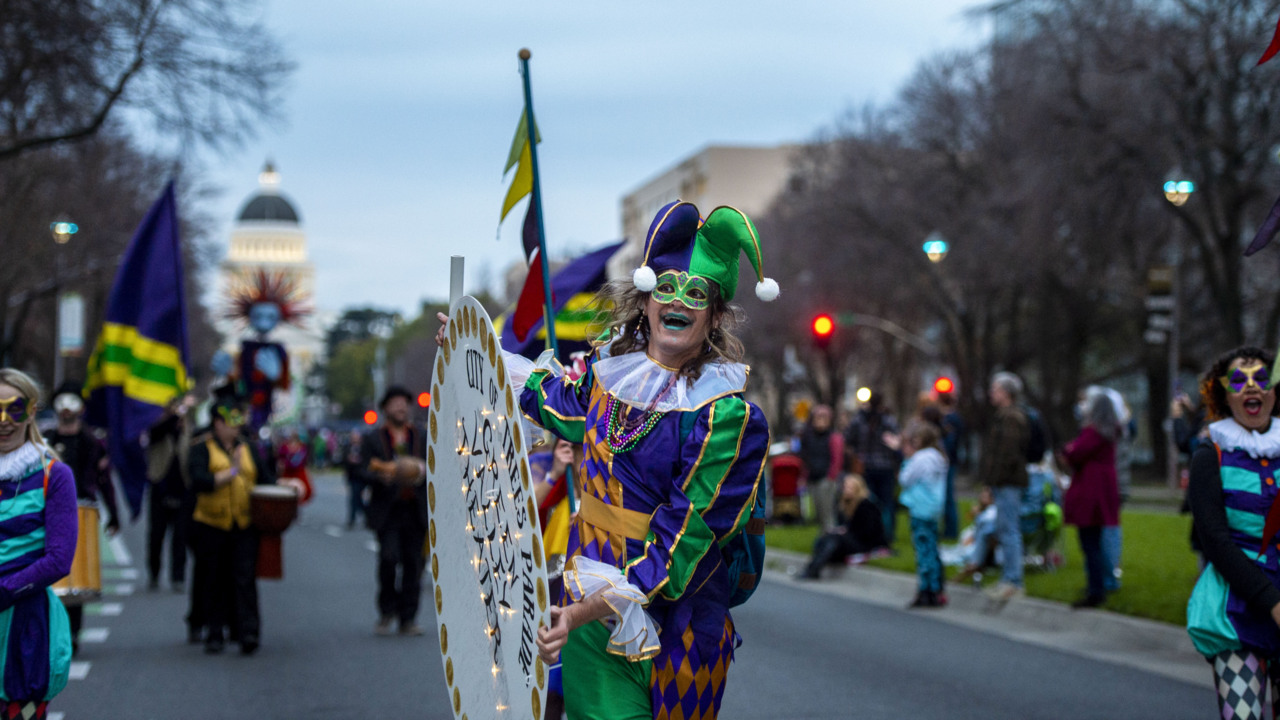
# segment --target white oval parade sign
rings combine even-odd
[[[499,339],[484,308],[472,297],[464,296],[451,307],[445,343],[436,353],[428,426],[429,562],[445,677],[455,718],[466,720],[541,720],[548,673],[538,656],[535,641],[537,629],[546,622],[550,600],[536,502],[533,496],[517,393],[507,378]]]

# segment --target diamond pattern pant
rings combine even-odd
[[[1268,678],[1268,662],[1252,652],[1241,650],[1221,653],[1213,658],[1213,664],[1220,716],[1224,720],[1263,720],[1268,717],[1274,720],[1278,717],[1276,701],[1280,699],[1280,688],[1275,677]],[[1271,687],[1272,705],[1269,712],[1263,713],[1267,703],[1267,690],[1268,680]]]
[[[3,711],[0,715],[5,720],[44,720],[47,716],[47,701],[12,701],[3,704]]]

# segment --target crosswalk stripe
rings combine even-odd
[[[128,596],[134,594],[135,590],[135,585],[131,583],[122,583],[109,587],[108,592],[109,594],[117,596]]]
[[[103,627],[97,627],[95,628],[83,628],[79,638],[81,642],[90,643],[105,643],[109,635],[110,629]]]
[[[87,661],[74,661],[70,663],[69,676],[70,680],[84,680],[89,673],[91,667],[91,663]]]
[[[324,533],[332,537],[338,538],[343,536],[343,532],[340,528],[335,525],[327,525],[324,529]]]
[[[105,568],[101,571],[104,579],[118,580],[138,580],[141,576],[137,569],[130,567],[121,567],[119,568]]]

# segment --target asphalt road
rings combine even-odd
[[[199,645],[185,644],[186,597],[167,590],[147,591],[144,556],[145,522],[121,533],[126,556],[104,559],[106,601],[89,609],[72,681],[49,708],[61,720],[263,718],[451,718],[430,606],[419,617],[428,634],[420,638],[374,637],[374,553],[371,533],[345,530],[345,487],[335,475],[317,480],[317,497],[285,536],[285,580],[260,582],[263,646],[254,657],[241,657],[232,645],[222,656],[206,656]],[[921,717],[954,718],[1204,718],[1215,711],[1211,690],[1161,676],[991,635],[912,612],[863,603],[784,582],[768,582],[734,615],[745,641],[729,674],[723,719],[888,718]]]

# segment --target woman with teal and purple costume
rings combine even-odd
[[[676,201],[660,210],[648,232],[643,263],[630,281],[613,283],[604,291],[613,305],[608,334],[593,350],[586,372],[574,382],[566,379],[554,361],[539,360],[520,400],[526,414],[565,440],[584,443],[585,459],[574,484],[580,510],[571,526],[562,607],[553,609],[551,626],[539,630],[539,649],[545,661],[562,657],[566,709],[569,719],[716,718],[737,639],[728,604],[733,590],[720,548],[749,522],[770,440],[763,411],[743,398],[749,368],[740,362],[744,349],[732,333],[742,311],[729,305],[737,287],[739,254],[745,250],[757,273],[757,295],[766,302],[778,296],[777,283],[762,276],[757,232],[749,219],[735,208],[718,207],[702,222],[694,205]]]
[[[30,377],[14,369],[0,369],[0,717],[45,718],[48,703],[67,683],[72,651],[68,614],[49,586],[70,572],[77,542],[78,522],[75,483],[70,469],[57,459],[36,428],[34,417],[40,395],[38,385]]]
[[[1253,347],[1242,347],[1221,356],[1203,377],[1200,389],[1211,422],[1209,429],[1211,442],[1200,445],[1192,457],[1188,498],[1208,566],[1197,583],[1188,605],[1188,630],[1197,649],[1213,664],[1221,718],[1245,720],[1263,717],[1268,685],[1275,705],[1280,706],[1280,668],[1273,666],[1280,657],[1280,557],[1276,543],[1280,520],[1276,473],[1280,468],[1280,423],[1273,422],[1277,410],[1272,353]]]

